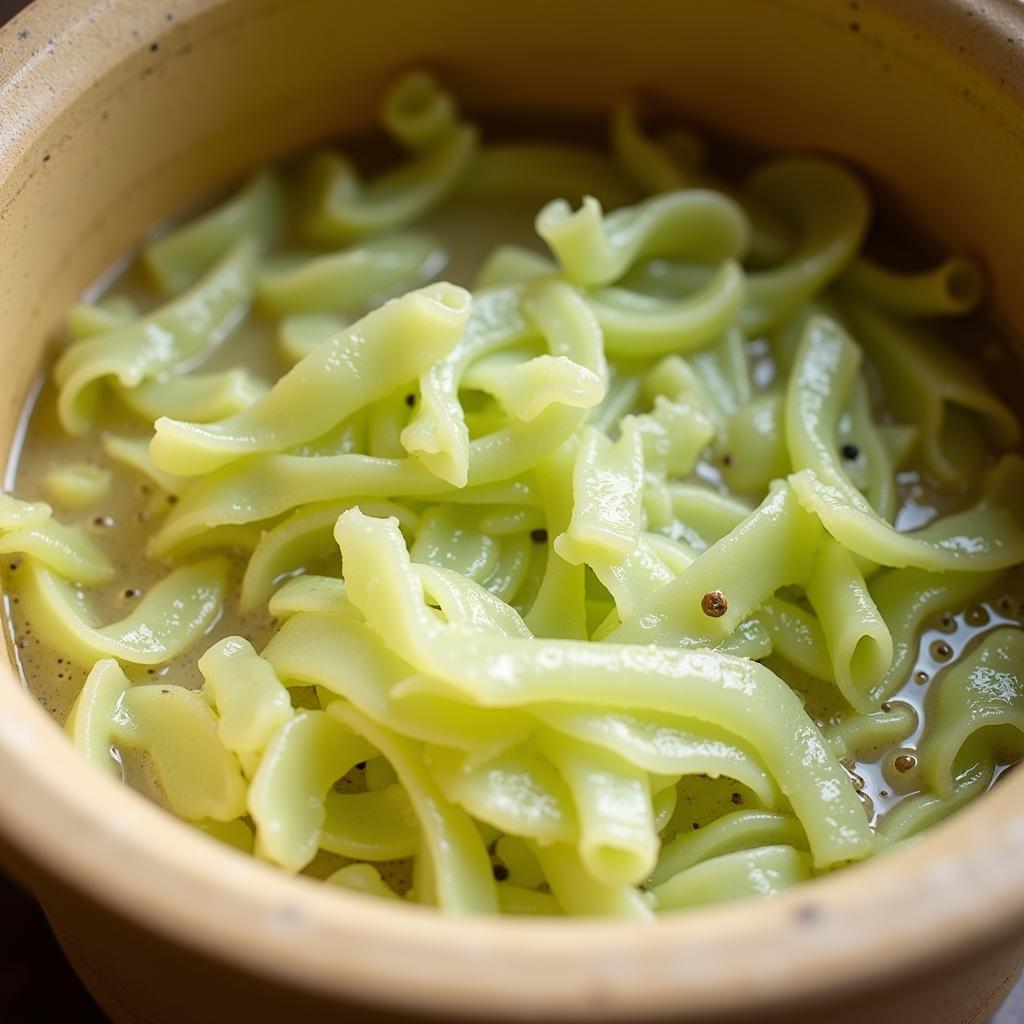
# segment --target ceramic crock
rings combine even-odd
[[[566,0],[374,0],[38,0],[0,32],[0,450],[9,451],[54,327],[79,292],[168,212],[258,163],[331,135],[368,127],[381,89],[404,67],[430,65],[478,112],[598,113],[630,88],[654,91],[699,126],[767,146],[835,152],[866,172],[887,206],[949,248],[977,254],[992,273],[991,305],[1021,338],[1024,327],[1024,6],[1011,0]],[[469,920],[332,890],[241,857],[181,824],[85,764],[5,662],[0,669],[0,832],[3,860],[38,895],[75,968],[113,1019],[125,1022],[389,1022],[414,1020],[685,1022],[936,1024],[986,1020],[1024,958],[1024,772],[1009,776],[986,797],[907,848],[768,901],[666,915],[650,926],[587,920]]]

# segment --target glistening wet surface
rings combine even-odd
[[[91,1001],[65,962],[44,918],[31,896],[0,875],[0,913],[5,924],[0,942],[0,1021],[47,1021],[101,1022],[108,1019]],[[922,641],[920,671],[935,671],[949,656],[938,645],[948,643],[956,655],[971,636],[997,626],[1002,610],[989,605],[983,609],[990,617],[987,623],[979,622],[969,608],[956,617],[953,626],[939,622]],[[991,1024],[1024,1024],[1024,985],[1018,984],[1008,1001],[992,1020]],[[0,0],[0,24],[25,5],[19,0]],[[913,693],[909,692],[893,699],[914,700]],[[884,789],[880,767],[877,789]],[[913,501],[907,501],[908,512],[912,511]]]

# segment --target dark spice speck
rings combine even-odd
[[[701,610],[707,616],[713,618],[718,618],[724,615],[728,609],[728,601],[724,594],[718,590],[706,593],[701,600]]]

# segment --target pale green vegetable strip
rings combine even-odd
[[[289,366],[293,366],[303,360],[315,349],[335,335],[341,333],[348,325],[348,321],[341,317],[329,314],[311,313],[286,316],[279,321],[277,339],[279,352]]]
[[[80,303],[71,308],[67,318],[67,329],[71,341],[77,341],[103,333],[123,325],[138,317],[139,312],[135,302],[125,297],[105,297],[95,304]]]
[[[482,582],[496,569],[499,556],[499,541],[478,529],[479,515],[473,508],[441,505],[426,510],[421,518],[414,543],[410,546],[410,555],[414,561],[454,572],[476,582]]]
[[[536,595],[524,617],[532,633],[540,636],[585,639],[587,635],[585,597],[585,568],[583,564],[571,564],[561,557],[554,547],[554,540],[568,527],[573,509],[573,469],[576,453],[576,443],[567,443],[546,460],[536,471],[543,498],[547,524],[546,557],[543,574]]]
[[[650,712],[642,713],[567,705],[542,703],[531,707],[531,713],[550,728],[608,750],[649,772],[667,775],[701,774],[714,778],[721,776],[732,778],[754,791],[763,805],[773,806],[778,798],[777,789],[756,752],[747,744],[732,735],[705,722],[690,721],[669,715]]]
[[[344,581],[335,578],[308,574],[303,574],[285,581],[269,600],[266,605],[272,617],[283,620],[296,613],[305,611],[344,615],[359,618],[359,612],[348,602]]]
[[[988,738],[993,756],[1001,746],[993,733],[997,727],[1008,727],[1018,733],[1015,746],[1024,751],[1024,702],[1024,636],[1019,629],[1003,627],[986,636],[975,650],[945,672],[930,695],[931,702],[929,724],[918,747],[924,781],[929,790],[946,799],[953,794],[954,762],[967,740],[976,734],[974,744],[975,752],[984,737]]]
[[[545,877],[556,900],[567,914],[590,916],[610,916],[627,920],[648,921],[654,916],[650,903],[639,891],[628,885],[608,885],[598,882],[588,874],[574,847],[565,844],[537,845],[533,849],[543,869]]]
[[[335,551],[332,531],[338,516],[347,508],[358,505],[368,514],[385,516],[396,515],[405,530],[413,530],[417,522],[415,515],[401,506],[392,503],[356,499],[350,502],[305,505],[263,534],[253,551],[243,576],[240,605],[244,611],[252,611],[268,602],[278,580],[318,559]]]
[[[324,803],[331,785],[357,763],[373,755],[375,746],[333,716],[321,711],[299,711],[273,734],[251,783],[247,800],[249,813],[257,829],[256,848],[260,855],[291,871],[299,871],[312,860],[317,850],[326,813]]]
[[[659,886],[674,876],[709,859],[744,850],[776,845],[784,845],[805,849],[808,842],[797,819],[782,813],[759,810],[741,810],[725,814],[700,829],[684,831],[662,847],[658,863],[649,880],[649,885]]]
[[[220,613],[225,583],[226,565],[222,559],[215,558],[175,570],[151,588],[128,616],[107,626],[97,627],[81,591],[30,558],[19,569],[17,590],[30,616],[40,623],[46,623],[47,637],[74,663],[87,668],[102,658],[111,657],[134,664],[158,665],[187,650],[202,636]]]
[[[173,296],[191,285],[226,252],[244,238],[256,238],[264,248],[274,239],[283,224],[285,200],[281,183],[273,173],[265,171],[254,174],[238,193],[212,210],[146,246],[143,252],[143,263],[163,292]]]
[[[831,663],[824,633],[816,616],[799,605],[773,596],[766,600],[758,611],[757,616],[771,636],[774,651],[792,665],[815,678],[829,680],[833,678]]]
[[[570,564],[597,561],[620,561],[636,549],[639,538],[644,462],[642,437],[635,421],[626,419],[619,440],[612,444],[601,431],[585,427],[573,470],[573,497],[572,514],[566,530],[554,539],[554,551]]]
[[[678,803],[678,789],[674,783],[661,790],[653,793],[652,802],[655,832],[660,834],[670,824]]]
[[[1020,482],[1024,481],[1024,467],[1016,457],[1006,457],[989,479],[988,492],[975,508],[943,517],[926,528],[899,535],[872,508],[839,466],[835,448],[835,427],[860,363],[860,350],[834,320],[815,316],[807,324],[787,390],[786,405],[787,441],[794,467],[802,470],[789,479],[802,504],[818,515],[826,529],[838,542],[853,553],[880,564],[899,567],[910,566],[932,570],[959,569],[980,572],[1006,567],[1024,559],[1024,530],[1012,510],[1011,501],[1019,505]]]
[[[135,388],[117,388],[118,395],[131,410],[150,423],[163,416],[200,422],[209,422],[231,416],[254,404],[266,394],[268,387],[242,367],[222,372],[206,374],[190,374],[144,381]]]
[[[637,885],[646,878],[656,862],[659,844],[655,828],[650,784],[647,773],[605,748],[588,744],[565,735],[545,733],[539,739],[540,748],[558,771],[571,791],[579,822],[578,854],[590,878],[608,885]]]
[[[307,212],[303,222],[303,233],[310,242],[327,245],[349,243],[371,235],[404,227],[439,203],[454,190],[465,174],[477,145],[477,131],[462,125],[435,145],[420,152],[410,162],[367,183],[363,182],[350,161],[340,154],[326,153],[312,160],[306,174]]]
[[[679,570],[677,566],[670,567],[662,557],[666,541],[652,532],[641,536],[635,550],[618,562],[607,556],[599,560],[595,558],[590,563],[594,573],[615,601],[614,621],[607,620],[591,634],[591,639],[601,639],[620,622],[632,616],[651,591],[666,584],[676,577]]]
[[[643,450],[643,469],[650,473],[684,476],[691,473],[703,449],[713,439],[714,427],[710,420],[701,410],[686,400],[673,400],[663,396],[656,396],[652,412],[625,418],[620,422],[623,437],[634,427],[640,432]]]
[[[783,399],[780,392],[775,391],[754,397],[742,405],[731,417],[725,431],[728,438],[728,463],[723,470],[723,476],[732,492],[752,495],[763,494],[773,479],[786,476],[790,469],[783,422]]]
[[[961,315],[972,311],[982,298],[984,287],[983,273],[976,262],[966,256],[952,256],[928,271],[902,272],[889,269],[865,257],[859,257],[848,266],[841,279],[842,286],[858,297],[900,315],[911,316]]]
[[[153,465],[150,455],[148,440],[127,438],[106,434],[102,439],[102,446],[107,455],[116,461],[128,466],[154,483],[160,489],[170,495],[178,496],[188,484],[188,479],[164,472]]]
[[[630,100],[618,102],[612,109],[610,135],[611,148],[617,161],[631,178],[647,193],[658,193],[686,187],[693,184],[670,150],[648,137],[641,126],[635,104]]]
[[[218,423],[205,425],[159,419],[150,451],[155,464],[164,471],[189,476],[205,474],[247,454],[279,451],[321,435],[367,403],[386,395],[448,353],[456,343],[469,315],[471,299],[465,290],[440,283],[391,301],[321,345],[275,384],[267,396],[247,409]]]
[[[994,766],[991,760],[980,759],[968,761],[969,766],[955,777],[951,796],[945,797],[926,792],[919,793],[904,799],[882,816],[877,829],[879,841],[882,847],[910,837],[937,824],[988,789],[994,777]]]
[[[771,209],[747,196],[740,194],[703,170],[704,156],[704,142],[694,133],[685,129],[672,129],[664,132],[657,143],[644,133],[633,104],[627,101],[617,104],[612,111],[610,141],[615,157],[631,179],[647,192],[656,193],[683,188],[703,187],[716,189],[740,201],[751,221],[750,259],[758,265],[777,263],[791,246],[790,230]]]
[[[587,422],[608,434],[613,431],[621,417],[633,411],[641,402],[643,381],[638,373],[622,373],[613,364],[608,367],[609,381],[604,400],[588,413]]]
[[[691,364],[681,356],[673,354],[661,359],[643,375],[642,384],[644,397],[651,401],[661,394],[677,400],[688,399],[705,410],[710,415],[715,411],[711,397],[704,389],[704,385]]]
[[[528,749],[518,748],[468,769],[457,751],[428,746],[426,753],[427,764],[436,782],[449,800],[461,806],[476,819],[493,826],[503,834],[525,837],[544,843],[575,841],[578,827],[573,796],[555,767]]]
[[[725,655],[757,661],[767,657],[773,652],[773,642],[769,633],[756,616],[751,616],[741,622],[735,631],[719,643],[716,650]]]
[[[757,664],[704,651],[682,651],[655,647],[554,640],[537,641],[456,632],[433,619],[423,605],[422,590],[412,573],[403,541],[393,522],[369,519],[353,509],[342,516],[334,533],[342,550],[347,591],[372,628],[383,631],[405,659],[418,669],[442,680],[473,703],[494,707],[526,707],[538,701],[596,704],[665,712],[706,720],[752,743],[806,828],[818,865],[862,857],[871,851],[872,841],[859,801],[793,692],[768,670]]]
[[[901,743],[914,733],[919,723],[918,714],[911,705],[901,702],[892,702],[879,711],[868,714],[851,713],[826,731],[826,737],[835,755],[840,758],[869,759],[871,754]]]
[[[256,247],[247,237],[228,251],[192,288],[167,305],[120,328],[74,344],[59,359],[53,372],[59,388],[58,411],[62,427],[73,435],[87,431],[94,415],[101,380],[111,377],[127,389],[173,369],[220,344],[244,314],[252,298],[256,265]]]
[[[533,636],[527,625],[517,612],[485,587],[475,583],[467,577],[443,568],[418,564],[413,567],[426,593],[437,602],[448,624],[456,624],[475,631],[527,638]]]
[[[304,232],[312,242],[335,244],[398,228],[420,217],[445,199],[466,175],[477,147],[477,128],[458,122],[454,104],[429,76],[416,71],[398,81],[383,101],[384,122],[411,152],[411,160],[365,184],[347,158],[327,153],[314,160],[307,173]],[[422,111],[431,108],[435,111],[448,107],[446,115],[423,118]],[[417,127],[407,130],[405,126],[415,121]]]
[[[672,482],[667,487],[680,537],[699,551],[712,545],[741,524],[754,510],[752,506],[734,497],[724,495],[698,484]]]
[[[219,715],[218,734],[226,748],[236,753],[257,753],[264,749],[272,734],[293,716],[290,695],[278,679],[269,663],[258,656],[249,642],[241,637],[233,636],[220,641],[208,650],[198,661],[198,667],[205,681],[205,686]]]
[[[947,515],[920,529],[907,533],[898,533],[874,515],[873,510],[853,506],[844,488],[825,483],[808,470],[791,477],[791,483],[803,505],[817,514],[830,534],[852,552],[870,561],[893,567],[914,567],[937,571],[989,572],[1018,564],[1024,554],[1024,530],[1019,513],[1009,505],[1024,488],[1024,464],[1018,455],[1004,457],[990,473],[980,503],[962,512]]]
[[[422,841],[417,860],[424,859],[430,866],[433,890],[440,910],[456,914],[494,912],[497,908],[496,892],[487,851],[470,817],[443,797],[427,771],[421,746],[369,720],[342,702],[335,702],[327,713],[365,737],[391,762],[408,796],[420,825]]]
[[[893,652],[893,638],[870,594],[855,560],[846,549],[829,539],[820,548],[807,585],[807,595],[817,615],[824,635],[832,666],[832,675],[841,693],[856,710],[867,712],[878,707],[872,693],[891,667]]]
[[[378,790],[349,794],[329,792],[325,804],[326,817],[321,828],[320,843],[321,848],[340,855],[360,860],[382,861],[398,859],[414,855],[418,846],[419,830],[416,817],[408,797],[400,785],[392,784]]]
[[[511,603],[520,591],[527,578],[534,556],[534,547],[529,533],[521,533],[517,535],[506,536],[501,539],[499,560],[493,571],[483,582],[484,587],[502,601]]]
[[[725,854],[690,868],[656,887],[653,892],[659,910],[678,909],[700,905],[735,901],[741,899],[766,898],[810,877],[808,857],[790,846],[777,845]]]
[[[606,386],[608,377],[608,369],[604,352],[602,331],[599,324],[582,299],[566,283],[555,280],[541,280],[524,286],[522,308],[524,314],[544,336],[551,355],[557,358],[566,358],[590,371]]]
[[[69,508],[87,508],[95,505],[105,497],[111,486],[111,472],[91,462],[75,462],[56,467],[45,476],[44,485],[48,496],[57,503]]]
[[[433,473],[453,486],[462,487],[467,480],[470,442],[465,417],[458,394],[464,374],[474,362],[486,355],[522,342],[536,333],[520,311],[522,288],[510,287],[482,292],[474,297],[468,323],[453,350],[421,374],[419,381],[420,398],[413,417],[400,436],[403,447]]]
[[[635,201],[639,194],[608,159],[582,147],[563,144],[509,142],[488,144],[477,153],[460,188],[460,194],[473,201],[501,199],[519,195],[534,197],[540,202],[545,202],[553,195],[568,196],[577,200],[586,195],[596,196],[604,205],[613,208]]]
[[[199,830],[222,843],[248,855],[253,854],[255,838],[251,828],[241,819],[223,822],[212,819],[204,819],[194,823]]]
[[[1000,450],[1018,446],[1022,434],[1016,417],[994,394],[973,363],[948,347],[940,345],[912,325],[897,320],[864,303],[848,302],[843,306],[857,337],[882,380],[887,402],[899,419],[921,427],[919,450],[927,468],[945,483],[954,483],[978,466],[987,436]]]
[[[65,726],[75,746],[90,763],[121,781],[123,775],[121,766],[112,756],[115,728],[115,717],[125,693],[132,685],[117,662],[111,658],[97,661],[90,671],[83,688],[75,702]]]
[[[896,492],[892,461],[888,447],[879,427],[875,423],[872,415],[868,387],[862,376],[855,381],[848,416],[841,417],[838,431],[839,439],[845,442],[849,437],[857,450],[856,465],[861,466],[866,462],[864,484],[856,480],[857,485],[865,494],[872,508],[886,521],[892,521],[896,508]],[[844,458],[849,473],[854,467],[850,465],[850,460]],[[849,424],[848,434],[842,429],[847,420]]]
[[[80,526],[68,526],[52,518],[38,525],[0,533],[0,554],[20,553],[70,580],[86,585],[95,585],[110,582],[116,573],[111,560],[97,544],[91,540]]]
[[[384,756],[377,756],[369,760],[364,771],[364,775],[368,791],[377,791],[385,789],[389,786],[398,783],[398,777],[389,761]]]
[[[496,857],[504,866],[508,873],[507,881],[512,885],[530,889],[537,889],[544,881],[543,870],[527,841],[515,836],[502,836],[495,844],[494,852]]]
[[[822,532],[815,517],[803,511],[788,484],[776,486],[757,510],[700,556],[674,580],[652,593],[629,620],[607,637],[615,643],[663,643],[685,646],[713,645],[723,640],[752,612],[782,585],[807,582]],[[728,608],[718,617],[712,617],[703,608],[705,596],[717,592],[723,594]]]
[[[470,487],[453,493],[451,487],[413,459],[378,459],[356,454],[310,457],[281,454],[258,455],[235,463],[191,484],[150,544],[155,554],[164,556],[216,526],[263,521],[312,502],[351,501],[358,496],[385,498],[443,496],[456,503],[481,504],[509,503],[533,504],[536,500],[528,483],[513,479],[537,457],[536,450],[515,445],[510,437],[473,441],[481,480],[470,480]],[[544,432],[551,425],[541,416],[532,435],[538,449],[545,450],[553,441]],[[473,487],[477,483],[491,483],[490,476],[507,480],[502,471],[506,466],[514,478],[493,488]]]
[[[399,78],[383,97],[379,113],[380,122],[386,132],[407,149],[416,150],[429,145],[452,130],[458,122],[459,112],[455,99],[447,90],[442,89],[430,73],[422,70],[414,70]]]
[[[593,408],[604,399],[605,383],[595,374],[564,356],[555,357],[546,354],[527,359],[514,352],[499,352],[478,362],[467,372],[463,383],[467,388],[485,391],[494,396],[509,415],[522,420],[532,420],[554,403],[585,409]]]
[[[559,904],[550,893],[521,888],[506,882],[497,886],[498,899],[501,912],[508,915],[557,916],[563,914]]]
[[[175,813],[193,822],[206,818],[229,822],[244,813],[246,786],[236,758],[222,744],[218,736],[216,717],[199,692],[182,687],[156,684],[130,687],[118,705],[114,720],[116,742],[143,750],[152,762],[162,789]]]
[[[777,326],[841,272],[854,256],[865,232],[870,211],[869,199],[857,179],[838,164],[815,158],[785,158],[768,162],[756,170],[747,184],[747,194],[793,220],[798,228],[798,238],[795,249],[780,266],[747,276],[747,302],[740,322],[749,337]]]
[[[53,513],[51,507],[43,502],[26,502],[7,494],[0,494],[0,531],[10,531],[36,527],[45,523]]]
[[[700,348],[714,340],[731,325],[742,303],[744,295],[744,275],[738,263],[727,259],[705,287],[691,295],[672,301],[653,298],[618,287],[598,289],[588,294],[588,302],[604,333],[605,347],[609,355],[627,358],[651,358],[674,352],[689,352]]]
[[[377,898],[399,899],[398,894],[385,882],[376,868],[369,864],[356,863],[345,865],[325,878],[325,883]]]
[[[749,243],[749,225],[741,208],[732,200],[718,193],[701,189],[690,189],[657,196],[605,215],[598,200],[587,195],[575,213],[564,199],[553,200],[538,213],[535,224],[537,232],[548,244],[569,280],[584,285],[601,286],[617,281],[637,260],[669,255],[706,263],[715,263],[741,257]]]
[[[414,671],[388,650],[375,634],[349,616],[341,620],[336,614],[296,613],[286,622],[263,651],[263,656],[272,666],[280,679],[316,684],[349,701],[364,714],[387,727],[421,741],[453,747],[471,753],[476,761],[484,760],[522,742],[534,727],[526,715],[506,715],[432,695],[409,695],[397,701],[391,693],[395,685]]]
[[[516,245],[504,244],[496,247],[483,262],[473,282],[473,290],[478,291],[493,288],[523,284],[537,277],[551,277],[557,273],[557,267],[551,260],[531,250]]]
[[[325,313],[357,309],[421,283],[430,277],[438,262],[436,248],[428,237],[412,234],[399,234],[366,240],[358,245],[333,253],[278,265],[273,264],[257,278],[256,293],[258,306],[269,314]]]
[[[924,623],[937,614],[961,606],[996,583],[1001,577],[1002,573],[938,573],[915,569],[894,569],[877,575],[870,582],[869,589],[881,616],[888,626],[893,639],[894,649],[891,666],[871,697],[872,701],[882,700],[893,694],[907,679],[917,653],[917,638]]]
[[[690,362],[693,374],[697,380],[697,391],[707,415],[716,422],[717,432],[722,435],[719,441],[719,447],[728,440],[727,424],[753,397],[745,346],[745,338],[740,330],[734,328],[729,330],[715,343],[691,355]]]

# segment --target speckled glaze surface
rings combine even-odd
[[[980,255],[993,273],[992,303],[1020,338],[1024,333],[1024,6],[1012,0],[717,0],[638,0],[627,6],[571,0],[484,5],[465,0],[348,5],[329,0],[39,0],[0,32],[0,446],[8,450],[52,328],[79,291],[168,211],[262,160],[368,122],[381,87],[404,65],[427,62],[479,110],[598,111],[631,86],[651,89],[714,130],[774,146],[829,150],[862,166],[892,205],[945,244]],[[75,967],[114,1020],[147,1022],[497,1020],[949,1024],[987,1019],[1024,959],[1024,773],[1011,774],[991,794],[911,847],[767,902],[667,916],[648,927],[588,921],[469,921],[323,889],[222,849],[80,762],[61,732],[5,666],[0,673],[0,826],[3,860],[38,893]]]

